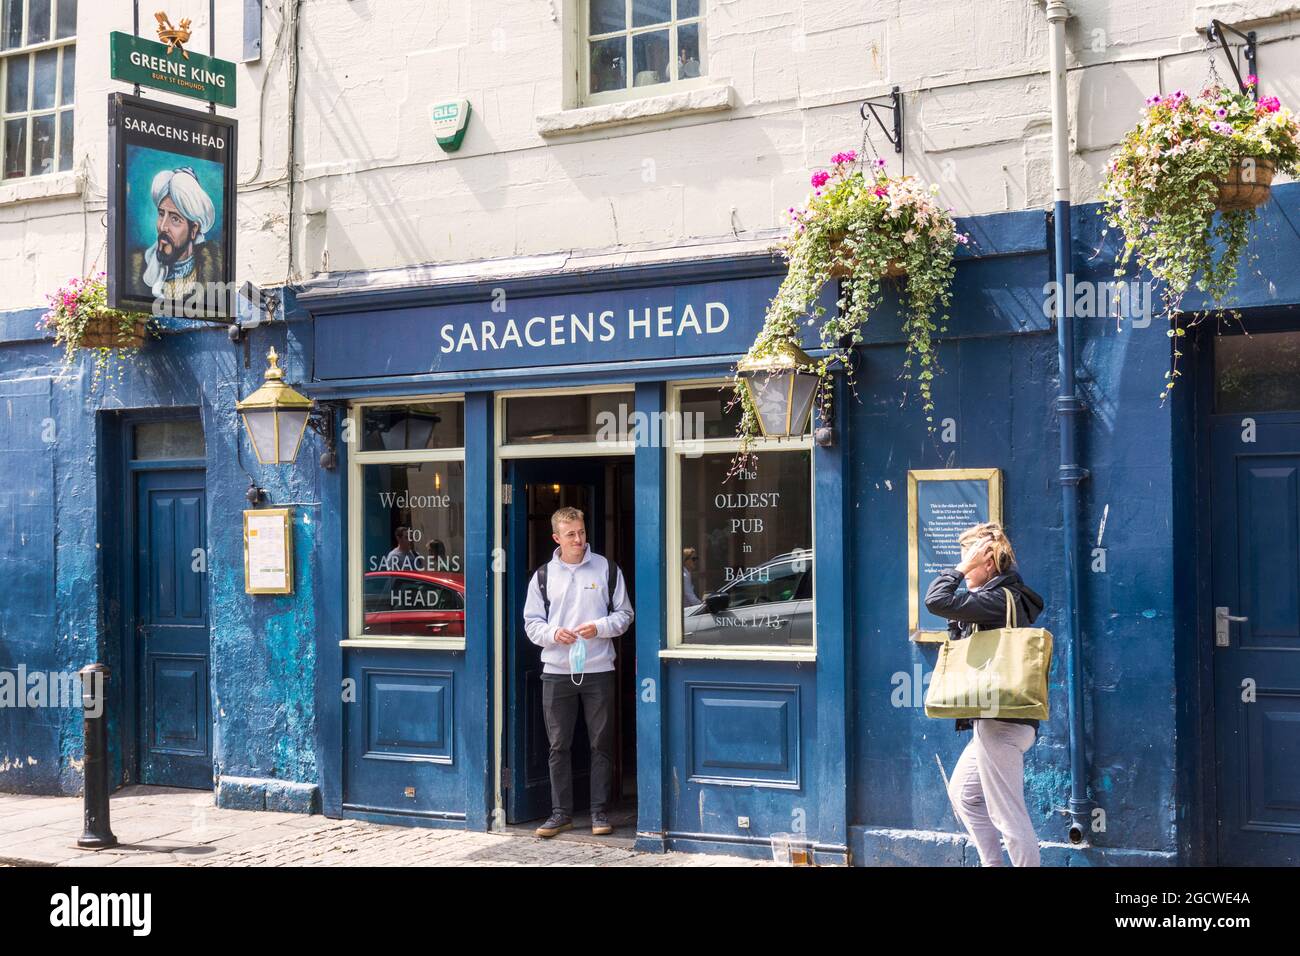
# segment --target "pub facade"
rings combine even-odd
[[[1295,863],[1300,853],[1294,722],[1300,581],[1300,330],[1296,185],[1281,183],[1251,229],[1258,262],[1239,288],[1241,323],[1197,325],[1183,348],[1183,386],[1159,400],[1171,342],[1135,299],[1125,315],[1071,316],[1046,303],[1054,280],[1106,284],[1118,246],[1102,228],[1088,175],[1076,176],[1074,203],[1053,201],[1017,129],[956,133],[913,50],[926,25],[925,5],[902,4],[884,25],[841,10],[831,36],[804,32],[783,4],[745,3],[746,17],[774,17],[789,71],[741,69],[752,38],[711,4],[677,0],[646,27],[594,3],[561,3],[555,20],[501,28],[468,7],[437,36],[394,39],[418,3],[377,11],[287,6],[283,25],[304,36],[298,101],[274,51],[240,68],[239,259],[267,306],[234,328],[172,318],[111,383],[95,377],[91,355],[67,367],[38,326],[42,291],[95,262],[94,178],[107,148],[101,38],[130,17],[82,8],[75,19],[77,168],[17,174],[0,185],[8,281],[0,306],[0,669],[54,673],[107,663],[113,782],[211,789],[216,805],[479,831],[527,825],[550,810],[537,648],[525,636],[521,612],[529,574],[551,554],[549,515],[563,505],[583,509],[592,546],[623,569],[637,617],[617,643],[616,825],[642,849],[768,856],[775,833],[806,840],[819,865],[977,864],[947,801],[946,780],[966,739],[921,706],[937,652],[915,603],[927,584],[925,478],[985,476],[973,513],[999,515],[1056,640],[1049,719],[1026,758],[1026,797],[1047,865]],[[785,272],[772,247],[824,152],[864,136],[859,101],[901,84],[900,156],[876,133],[882,156],[940,184],[972,242],[960,251],[929,414],[903,371],[905,334],[893,294],[868,324],[822,433],[761,441],[740,471],[730,380]],[[0,790],[75,794],[81,785],[77,709],[0,707]],[[312,404],[312,425],[279,464],[269,464],[244,413],[271,366]],[[1123,42],[1096,63],[1075,43],[1085,87],[1072,96],[1073,164],[1086,171],[1108,143],[1094,104],[1115,82]],[[1021,50],[1030,96],[990,68],[965,77],[960,95],[1048,115],[1043,48]],[[253,587],[248,513],[284,513],[285,588]],[[473,106],[457,152],[442,152],[420,110],[436,102],[426,81],[464,90]],[[650,58],[620,85],[605,51],[615,39]],[[1109,28],[1111,13],[1078,2],[1071,31]],[[861,49],[891,50],[888,65],[861,66]],[[1278,25],[1271,55],[1280,64],[1293,43]],[[298,124],[292,146],[271,134],[275,120]],[[1063,468],[1063,421],[1072,428],[1075,460]],[[89,222],[80,264],[64,247]],[[659,31],[677,55],[651,66]],[[462,73],[421,56],[447,47]],[[999,173],[1013,152],[1027,164],[1017,179]],[[394,52],[412,73],[397,96]],[[345,81],[339,63],[371,63]]]

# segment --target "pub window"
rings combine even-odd
[[[717,382],[674,387],[670,407],[670,494],[669,547],[670,647],[810,647],[814,646],[813,455],[810,438],[757,441],[754,468],[729,476],[739,444],[735,437],[739,408],[729,408],[731,389]]]
[[[1291,411],[1300,409],[1300,332],[1286,331],[1218,336],[1214,342],[1215,366],[1215,410],[1220,413]]]
[[[625,389],[595,390],[569,394],[542,393],[508,397],[504,402],[504,430],[503,441],[504,445],[591,444],[605,445],[630,442],[634,407],[634,391]]]
[[[156,460],[201,459],[206,457],[205,441],[201,425],[197,420],[169,420],[156,422],[141,423],[134,426],[133,458],[137,460]]]
[[[645,93],[661,93],[674,85],[687,84],[705,75],[703,0],[583,0],[583,72],[585,76],[585,99],[592,103],[627,98]]]
[[[462,400],[441,400],[353,407],[352,424],[360,438],[359,448],[352,457],[350,482],[354,536],[350,566],[353,595],[350,632],[353,638],[465,639],[464,417]]]
[[[77,0],[0,0],[0,160],[3,180],[7,180],[71,170],[74,164],[73,111],[76,64],[76,32]]]

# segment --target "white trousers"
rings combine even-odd
[[[1015,724],[993,719],[975,719],[972,739],[961,754],[949,784],[949,795],[953,808],[975,843],[983,866],[1004,866],[999,837],[1005,845],[1012,864],[1018,866],[1040,866],[1039,846],[1024,800],[1023,755],[1035,741],[1035,728],[1024,724]]]

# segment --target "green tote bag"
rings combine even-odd
[[[1048,684],[1052,653],[1053,634],[1042,628],[1017,626],[1015,601],[1011,592],[1004,588],[1007,605],[1005,627],[991,630],[977,630],[964,640],[947,640],[942,646],[925,698],[925,714],[935,718],[990,718],[1049,719]]]

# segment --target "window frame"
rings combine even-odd
[[[443,393],[358,400],[349,403],[345,423],[351,435],[357,436],[356,447],[348,455],[347,475],[348,543],[347,568],[347,620],[346,637],[339,641],[340,647],[351,647],[444,650],[465,650],[467,637],[368,635],[364,633],[364,556],[362,552],[364,469],[366,465],[400,464],[417,464],[427,462],[465,462],[466,447],[360,451],[361,418],[364,408],[408,405],[432,402],[457,402],[464,408],[464,393]]]
[[[635,27],[631,25],[632,0],[624,0],[626,8],[625,29],[594,35],[589,33],[591,0],[577,0],[578,21],[577,30],[579,48],[576,52],[577,74],[576,100],[579,106],[591,106],[628,101],[675,93],[708,85],[708,55],[707,0],[699,0],[700,10],[698,16],[679,20],[675,15],[678,0],[671,0],[673,16],[667,21],[647,26]],[[675,72],[678,52],[678,27],[698,23],[700,30],[700,71],[698,76],[639,87],[628,85],[621,89],[592,93],[591,88],[591,41],[621,36],[629,38],[641,34],[659,32],[666,28],[669,33],[669,63]],[[630,56],[626,65],[625,83],[633,84],[635,77]]]
[[[61,118],[64,113],[71,113],[73,128],[72,143],[75,150],[76,97],[75,83],[68,103],[62,102],[64,67],[66,53],[70,48],[75,56],[78,35],[75,22],[73,36],[56,38],[60,3],[56,0],[50,4],[50,39],[36,43],[25,43],[28,34],[31,0],[22,0],[22,43],[12,48],[0,50],[0,184],[7,185],[35,179],[43,179],[76,171],[76,155],[70,151],[70,166],[66,169],[60,168],[60,156],[63,136]],[[32,106],[36,95],[35,70],[35,55],[50,50],[56,50],[53,101],[51,106],[37,109]],[[23,173],[16,176],[6,176],[3,164],[7,146],[6,139],[8,122],[23,119],[26,138]],[[36,119],[50,115],[53,121],[52,168],[46,172],[37,172],[32,169],[34,142],[33,129]],[[10,65],[18,59],[29,61],[27,102],[23,110],[11,114],[7,109]]]
[[[736,453],[740,448],[740,440],[736,437],[681,440],[677,433],[682,391],[703,387],[723,387],[729,383],[723,379],[698,379],[668,382],[666,409],[672,431],[666,443],[665,481],[666,485],[666,571],[667,647],[660,650],[660,658],[803,661],[815,661],[818,644],[816,588],[816,458],[813,436],[809,434],[790,438],[755,438],[750,448],[757,453],[807,452],[809,459],[809,509],[812,533],[811,549],[814,563],[812,645],[719,645],[683,643],[682,575],[680,571],[682,503],[681,497],[682,457],[713,453]]]
[[[633,441],[605,442],[568,442],[564,441],[506,444],[506,405],[508,400],[522,398],[534,398],[615,393],[626,393],[634,408],[635,396],[635,385],[626,383],[614,383],[597,385],[502,391],[496,393],[496,427],[495,446],[498,463],[508,459],[584,456],[612,456],[635,455],[637,444]]]

